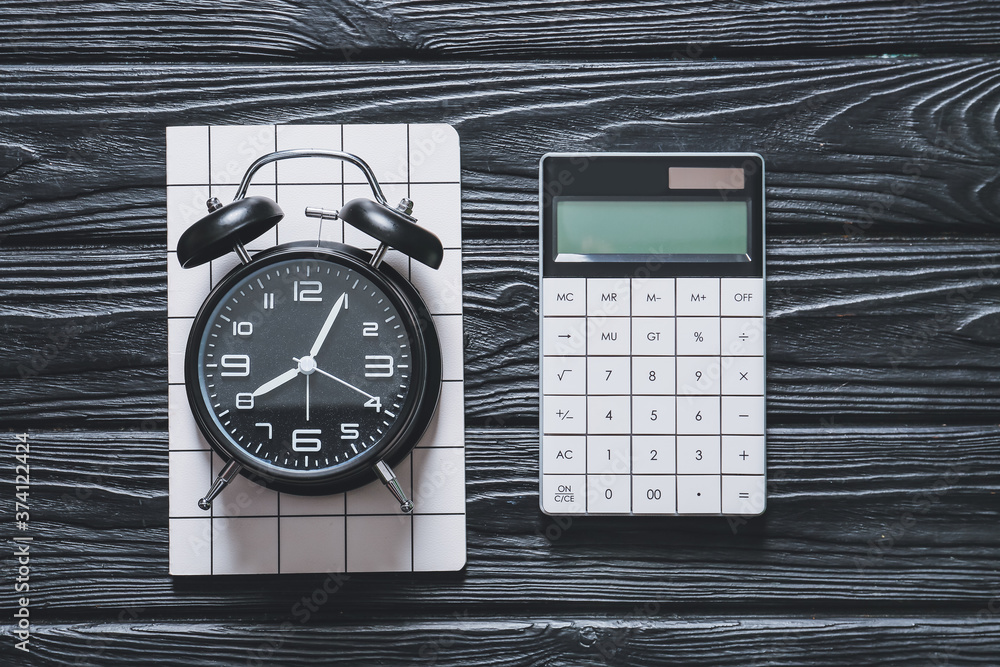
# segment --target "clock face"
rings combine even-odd
[[[196,395],[203,418],[228,450],[236,450],[239,459],[256,463],[255,468],[284,479],[321,476],[365,462],[365,466],[406,427],[423,390],[424,363],[418,329],[400,296],[376,273],[363,264],[317,253],[281,253],[224,281],[229,285],[218,293],[197,321],[189,354],[198,351],[187,367],[197,375]]]

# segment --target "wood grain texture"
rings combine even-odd
[[[140,16],[128,2],[87,3],[79,0],[54,2],[27,0],[0,6],[0,21],[8,28],[0,44],[0,59],[10,62],[80,63],[86,61],[108,62],[319,61],[333,62],[389,58],[544,58],[581,56],[675,58],[807,56],[836,53],[879,55],[886,53],[982,53],[997,49],[1000,39],[994,27],[1000,19],[996,5],[971,0],[894,3],[878,0],[768,1],[755,4],[618,0],[591,2],[544,0],[516,4],[452,1],[397,0],[340,2],[275,0],[227,0],[210,5],[192,0],[160,0],[144,3]]]
[[[467,448],[468,564],[465,572],[417,575],[355,574],[338,581],[339,591],[316,617],[332,624],[343,618],[377,618],[391,608],[393,614],[517,614],[522,608],[553,617],[572,611],[621,614],[637,604],[656,602],[666,614],[709,608],[795,608],[802,604],[885,613],[897,610],[975,614],[1000,592],[1000,535],[995,528],[1000,506],[999,427],[832,427],[819,424],[769,430],[769,505],[765,516],[744,521],[738,518],[635,519],[546,517],[537,508],[537,430],[470,429]],[[235,620],[280,614],[324,582],[325,575],[252,577],[170,578],[167,573],[167,444],[164,432],[32,432],[32,524],[37,538],[32,550],[37,560],[35,602],[49,618],[115,619],[122,609],[142,608],[142,619]],[[14,437],[0,436],[4,455],[12,453]],[[11,483],[12,469],[4,469],[0,478]],[[9,603],[13,591],[3,589],[1,597]]]
[[[147,3],[140,21],[131,5],[27,1],[0,5],[7,30],[0,44],[0,228],[0,429],[28,430],[32,444],[33,615],[37,632],[31,664],[250,664],[275,656],[281,664],[614,665],[719,664],[995,664],[999,646],[1000,378],[1000,181],[997,177],[1000,62],[991,57],[856,58],[881,53],[990,52],[996,48],[998,9],[988,3],[768,2],[758,10],[691,2],[655,5],[618,2],[500,5],[484,3],[255,3]],[[469,567],[458,574],[247,577],[173,580],[167,574],[167,522],[164,126],[180,124],[420,122],[453,122],[462,136],[468,448]],[[540,514],[537,503],[537,158],[547,150],[757,150],[768,167],[769,510],[757,520],[555,519]],[[838,55],[816,60],[724,61],[709,56]],[[338,590],[301,624],[302,604],[331,582]],[[494,62],[373,62],[384,57],[502,59]],[[277,66],[262,61],[347,60],[372,62]],[[0,663],[26,664],[4,641]],[[0,433],[0,452],[9,462],[14,438]],[[0,588],[5,610],[13,605],[11,586]],[[694,59],[678,54],[691,43],[702,51]],[[10,465],[0,475],[10,490]]]
[[[125,614],[124,622],[56,624],[40,628],[37,665],[63,665],[74,656],[87,655],[98,665],[173,664],[177,655],[185,655],[184,664],[194,667],[277,664],[344,665],[437,665],[443,667],[491,667],[536,664],[587,667],[627,666],[744,665],[846,664],[859,665],[994,665],[1000,625],[995,615],[982,621],[944,616],[921,617],[779,616],[734,617],[705,615],[694,619],[667,615],[656,605],[638,605],[620,618],[565,615],[557,620],[547,616],[477,617],[457,612],[453,617],[353,622],[337,626],[317,627],[302,616],[253,625],[179,622],[151,624]]]
[[[913,422],[990,423],[1000,406],[1000,240],[988,236],[957,239],[822,238],[777,237],[768,245],[768,418],[771,425],[835,420],[839,423],[874,423],[887,419]],[[0,351],[0,418],[12,429],[48,424],[79,428],[89,423],[139,426],[146,421],[166,418],[165,254],[161,248],[42,248],[0,255],[0,296],[6,312],[0,327],[7,344]],[[538,426],[537,242],[512,240],[491,242],[479,239],[466,242],[464,251],[467,421],[472,426]]]
[[[113,67],[0,67],[4,85],[0,92],[0,231],[5,245],[163,244],[164,126],[182,124],[389,122],[450,122],[462,136],[465,237],[535,239],[537,219],[537,160],[548,150],[753,150],[766,156],[769,236],[993,233],[1000,223],[1000,182],[996,174],[1000,143],[994,120],[1000,101],[1000,62],[992,59],[943,59],[846,59],[797,62],[539,63],[346,65],[339,67],[135,67],[126,72]]]

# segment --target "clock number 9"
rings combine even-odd
[[[306,436],[321,435],[321,429],[297,429],[292,432],[292,450],[299,452],[313,452],[321,450],[322,444],[319,438],[311,437]]]
[[[223,355],[221,359],[221,366],[226,369],[231,369],[221,372],[221,376],[227,376],[242,377],[249,376],[250,372],[250,357],[247,355]]]

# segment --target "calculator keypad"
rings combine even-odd
[[[545,278],[542,282],[542,400],[541,489],[543,510],[555,514],[760,514],[765,504],[765,451],[764,284],[760,278],[659,278],[639,279],[599,278]]]

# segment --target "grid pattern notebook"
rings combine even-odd
[[[167,128],[169,459],[169,561],[171,575],[197,575],[460,570],[466,563],[460,155],[457,132],[444,124],[394,124],[390,125],[311,125],[193,126]],[[406,196],[414,201],[414,216],[441,239],[445,249],[443,265],[436,271],[391,250],[385,260],[415,285],[433,316],[442,347],[443,383],[438,414],[410,456],[393,469],[415,506],[414,515],[403,515],[392,495],[377,481],[357,490],[330,496],[310,497],[274,492],[238,476],[206,513],[196,506],[223,465],[199,431],[186,399],[183,372],[184,348],[193,319],[212,287],[239,263],[234,253],[190,270],[180,267],[174,250],[185,228],[206,214],[205,200],[214,195],[224,203],[231,201],[248,166],[263,153],[296,148],[341,150],[361,156],[373,169],[391,205]],[[322,222],[304,215],[306,205],[336,210],[352,198],[373,196],[362,173],[355,166],[328,159],[302,158],[266,165],[254,177],[248,193],[274,198],[286,214],[278,226],[247,246],[251,254],[279,243],[324,240],[343,242],[372,252],[378,243],[339,220]]]

